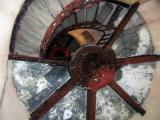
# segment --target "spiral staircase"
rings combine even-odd
[[[34,56],[38,57],[39,55],[43,56],[48,49],[50,43],[54,41],[55,37],[59,35],[60,37],[65,36],[72,30],[85,28],[86,29],[94,29],[101,32],[101,39],[95,44],[99,45],[103,45],[111,35],[116,27],[114,23],[118,18],[121,12],[127,11],[129,5],[125,4],[115,4],[112,0],[111,2],[107,1],[80,1],[82,0],[76,1],[69,0],[65,1],[61,0],[60,1],[56,0],[54,1],[50,0],[42,1],[36,0],[34,1],[25,1],[24,6],[22,6],[22,9],[17,18],[12,37],[12,43],[10,47],[12,53],[22,54],[23,55]]]
[[[87,91],[87,120],[95,120],[96,102],[96,91],[107,85],[108,85],[128,104],[137,112],[144,116],[145,110],[137,103],[113,80],[116,70],[121,67],[130,64],[134,64],[146,62],[156,61],[160,60],[160,55],[145,55],[132,57],[122,58],[117,58],[115,53],[112,48],[113,45],[117,39],[124,29],[130,28],[133,26],[126,26],[130,19],[136,11],[139,5],[138,1],[132,5],[127,4],[119,1],[109,0],[26,0],[23,5],[17,17],[14,27],[11,40],[10,48],[10,52],[9,59],[14,60],[34,62],[45,63],[53,65],[60,65],[67,66],[69,71],[71,75],[71,79],[63,85],[49,97],[35,110],[31,114],[31,119],[35,120],[39,119],[47,112],[58,102],[71,90],[77,85],[84,87]],[[93,79],[98,79],[98,83],[91,79],[93,75]],[[84,71],[88,72],[90,75],[85,75]],[[91,34],[95,32],[96,36]],[[94,74],[89,72],[93,70]],[[94,57],[97,60],[93,60]],[[81,80],[83,79],[87,81]]]

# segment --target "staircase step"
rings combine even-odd
[[[73,14],[68,18],[69,24],[71,26],[76,24],[76,16],[77,15]]]
[[[113,6],[110,5],[105,2],[100,2],[99,5],[100,3],[99,7],[98,14],[96,18],[96,22],[97,21],[102,24],[105,23],[106,20],[112,11],[113,7]]]
[[[78,23],[82,23],[86,22],[86,9],[81,9],[77,14]]]
[[[31,56],[39,56],[40,46],[46,32],[51,23],[52,23],[57,15],[62,9],[62,8],[59,3],[58,0],[34,0],[30,6],[29,5],[28,9],[19,26],[19,31],[18,29],[15,43],[15,51],[17,54],[21,54]],[[46,7],[43,6],[48,6]]]
[[[98,4],[97,4],[93,5],[93,6],[86,9],[86,18],[87,16],[86,20],[87,22],[91,22],[94,21],[95,15],[96,15],[96,11],[98,7]]]
[[[64,29],[69,27],[70,25],[69,21],[70,20],[66,19],[62,22],[62,25]]]
[[[118,18],[120,14],[123,9],[122,7],[118,6],[117,6],[114,11],[111,17],[110,18],[110,19],[107,24],[107,26],[114,26],[114,23]]]

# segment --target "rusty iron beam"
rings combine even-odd
[[[87,120],[95,120],[96,118],[95,119],[96,115],[96,91],[87,90]]]
[[[57,90],[49,97],[48,97],[46,101],[39,106],[36,110],[31,113],[31,119],[29,120],[37,120],[39,119],[45,114],[58,102],[70,91],[77,85],[78,80],[72,79],[71,79],[65,83],[61,88]]]
[[[124,100],[124,101],[134,109],[134,110],[142,115],[146,114],[145,113],[145,110],[138,104],[137,104],[135,100],[126,93],[114,80],[108,85]]]
[[[114,32],[108,41],[103,47],[103,48],[110,47],[110,49],[120,35],[124,29],[127,24],[130,20],[133,15],[136,11],[140,4],[141,3],[137,2],[133,4],[130,8],[127,13],[122,20],[118,26],[115,30]]]
[[[117,59],[117,66],[121,66],[120,67],[125,65],[132,64],[138,64],[148,62],[160,61],[160,55],[140,55],[142,56],[137,56],[125,58],[121,58]]]
[[[10,54],[8,57],[9,60],[16,60],[21,61],[34,62],[48,64],[53,65],[68,66],[68,63],[66,61],[62,61],[52,60],[44,59],[37,57],[33,57],[21,55]]]

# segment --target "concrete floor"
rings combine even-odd
[[[15,90],[12,83],[12,81],[9,77],[6,86],[6,93],[3,97],[5,78],[6,70],[6,64],[7,58],[10,39],[10,37],[12,30],[14,22],[20,7],[24,0],[1,0],[0,3],[0,32],[0,62],[1,66],[0,73],[0,102],[0,120],[28,120],[29,116],[28,113],[18,99],[15,93]],[[144,3],[140,6],[139,10],[146,21],[151,32],[154,41],[153,41],[155,46],[156,52],[160,54],[160,13],[159,15],[160,9],[160,4],[158,0],[151,0]],[[160,98],[160,90],[159,88],[160,82],[159,78],[160,74],[159,70],[160,68],[160,63],[158,62],[157,61],[157,66],[155,74],[153,83],[150,94],[144,105],[143,105],[147,112],[145,116],[143,117],[137,114],[132,118],[130,119],[135,120],[160,120],[160,102],[159,104]],[[1,101],[4,97],[4,101],[3,102]]]

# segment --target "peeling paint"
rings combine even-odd
[[[41,103],[45,100],[47,96],[48,96],[62,85],[69,79],[69,75],[65,68],[41,64],[25,62],[20,62],[14,61],[12,65],[13,76],[13,80],[16,88],[17,93],[30,112],[34,109]],[[115,78],[119,85],[121,85],[124,90],[135,99],[138,103],[142,104],[147,97],[149,93],[154,71],[155,63],[144,63],[146,64],[134,65],[129,65],[122,68],[117,71],[117,75]],[[153,53],[153,46],[151,40],[150,34],[145,24],[141,26],[137,26],[136,22],[130,23],[132,27],[128,27],[119,38],[118,42],[114,44],[114,49],[118,57],[124,57],[137,55],[142,54],[149,54]],[[45,115],[42,118],[42,120],[68,120],[66,119],[73,120],[86,120],[86,92],[81,87],[77,87],[70,92],[57,104]],[[96,119],[99,120],[124,120],[128,119],[135,113],[133,109],[124,102],[113,90],[108,87],[106,87],[98,91],[97,96],[97,101],[96,108],[97,106]],[[143,23],[145,21],[140,21]],[[137,15],[135,18],[137,19]]]

